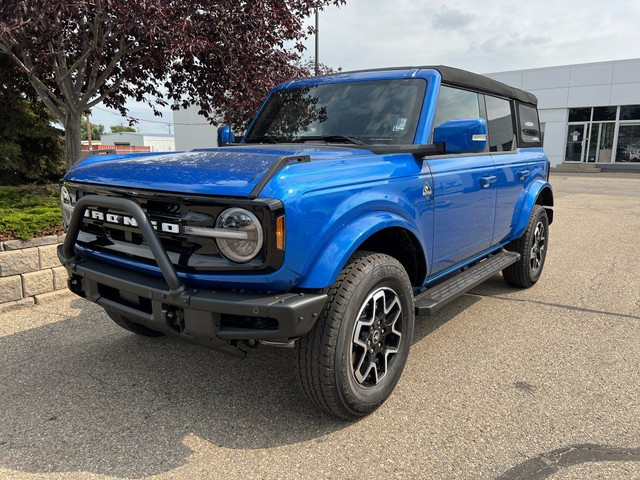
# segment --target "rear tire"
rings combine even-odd
[[[164,335],[164,333],[154,330],[148,328],[142,325],[137,324],[127,319],[123,316],[114,312],[107,311],[106,312],[109,317],[119,326],[128,331],[142,336],[149,337],[159,337]]]
[[[318,320],[310,332],[296,342],[295,357],[297,363],[298,377],[302,390],[311,402],[319,408],[340,418],[355,419],[369,414],[381,405],[391,394],[401,375],[408,357],[414,326],[414,302],[412,286],[406,271],[397,260],[387,255],[367,252],[357,252],[342,270],[333,286],[323,291],[328,294],[328,300]]]
[[[549,230],[549,224],[547,214],[544,208],[539,205],[534,205],[526,228],[522,236],[508,245],[506,249],[520,254],[520,260],[502,271],[504,280],[511,285],[523,288],[528,288],[534,285],[540,278],[544,265],[548,248]]]

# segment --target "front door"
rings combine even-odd
[[[587,142],[587,131],[588,123],[573,123],[575,124],[568,124],[565,162],[575,163],[584,161]]]
[[[497,172],[491,154],[486,154],[463,156],[449,156],[441,158],[430,158],[426,161],[431,171],[433,180],[434,216],[433,262],[430,270],[433,276],[489,248],[491,244],[495,220]]]

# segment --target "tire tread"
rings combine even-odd
[[[510,251],[518,252],[521,256],[520,260],[502,271],[503,277],[506,282],[511,285],[523,288],[528,288],[534,285],[537,280],[532,281],[529,275],[529,258],[527,254],[531,248],[530,241],[538,219],[547,216],[545,209],[540,205],[535,204],[533,208],[526,228],[522,235],[517,239],[510,243],[506,248]],[[548,220],[547,222],[547,240],[548,238]]]
[[[410,285],[409,278],[401,264],[394,258],[383,254],[360,251],[355,253],[340,273],[332,286],[321,291],[329,297],[316,323],[309,333],[296,342],[295,357],[298,383],[306,397],[318,408],[341,418],[350,419],[362,416],[376,409],[382,402],[369,406],[356,414],[345,407],[335,383],[335,357],[339,333],[349,301],[358,284],[358,279],[367,270],[374,267],[378,263],[394,263],[401,269],[406,278],[406,282]]]

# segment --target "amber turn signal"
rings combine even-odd
[[[276,246],[278,250],[284,251],[285,239],[285,225],[284,216],[281,216],[276,219]]]

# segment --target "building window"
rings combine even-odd
[[[621,106],[620,111],[620,120],[640,120],[640,105],[630,105],[626,106]]]
[[[594,107],[593,116],[593,121],[615,121],[616,115],[617,107]]]
[[[591,119],[591,108],[590,107],[586,108],[569,108],[569,122],[573,122],[590,121]]]
[[[627,124],[623,125],[620,125],[619,130],[618,141],[616,153],[616,162],[640,162],[640,124]]]
[[[619,107],[609,106],[574,108],[569,109],[569,121],[567,133],[565,156],[564,162],[619,163],[640,163],[640,105],[624,105]]]
[[[513,122],[510,102],[503,99],[486,95],[485,97],[487,114],[489,141],[489,151],[495,152],[511,151],[514,145],[514,135]]]

